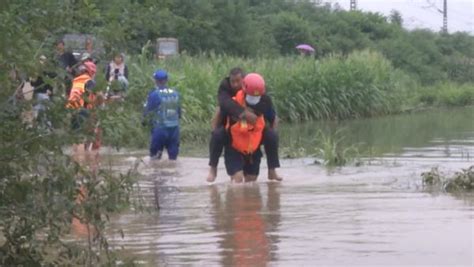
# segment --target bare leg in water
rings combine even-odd
[[[244,182],[245,179],[243,171],[240,171],[231,176],[231,178],[232,182],[236,183],[240,183]]]
[[[283,178],[277,174],[276,169],[268,169],[268,179],[273,181],[277,181],[279,182],[283,180]]]
[[[207,182],[212,183],[214,182],[217,176],[217,167],[211,166],[210,167],[209,172],[206,179]]]
[[[245,178],[245,182],[252,182],[256,181],[258,176],[256,175],[246,175]]]
[[[225,132],[223,127],[218,128],[218,124],[220,116],[220,109],[221,108],[217,107],[214,115],[211,121],[212,131],[210,145],[210,161],[209,166],[210,164],[209,172],[206,181],[210,183],[214,182],[217,176],[217,168],[218,160],[222,152],[224,146],[225,136]]]

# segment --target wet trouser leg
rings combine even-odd
[[[213,167],[217,167],[218,165],[219,159],[222,153],[224,147],[227,141],[227,133],[224,127],[222,126],[221,126],[216,128],[216,129],[212,131],[211,138],[209,145],[209,166]]]
[[[164,148],[167,137],[167,134],[165,129],[161,127],[154,127],[152,131],[151,142],[149,152],[150,150],[150,157],[154,157],[161,158],[162,152]]]
[[[245,155],[238,151],[229,144],[225,147],[224,158],[226,170],[228,175],[231,176],[235,174],[240,171],[244,171],[244,175],[252,175],[259,176],[260,163],[262,155],[261,151],[262,150],[258,149],[253,153],[249,155]]]
[[[277,132],[274,130],[269,128],[265,128],[263,134],[263,143],[267,160],[267,165],[269,169],[273,169],[281,167],[280,166],[278,150],[279,143],[278,136]]]
[[[166,145],[168,156],[170,160],[176,160],[178,156],[179,152],[179,127],[170,127],[172,128],[167,128],[168,141]]]

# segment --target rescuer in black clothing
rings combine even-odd
[[[250,123],[255,123],[258,115],[264,115],[267,125],[263,133],[263,138],[262,142],[264,146],[267,159],[268,173],[268,179],[271,180],[281,181],[282,179],[276,172],[276,168],[280,167],[278,152],[278,136],[276,131],[277,119],[275,111],[270,97],[267,95],[262,96],[261,100],[252,110],[246,109],[233,100],[234,95],[242,88],[242,81],[244,74],[241,68],[235,68],[230,71],[229,76],[223,79],[219,85],[218,94],[218,102],[219,106],[216,115],[213,120],[213,129],[209,146],[210,157],[209,164],[210,168],[207,180],[209,182],[215,181],[217,174],[217,168],[218,162],[228,138],[228,134],[225,128],[226,118],[229,116],[239,119],[245,118]]]

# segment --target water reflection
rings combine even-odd
[[[210,186],[210,200],[213,210],[213,223],[216,231],[223,233],[223,238],[219,241],[219,245],[222,257],[221,264],[225,266],[266,266],[268,262],[276,261],[278,249],[278,226],[280,222],[280,197],[277,183],[267,183],[267,196],[265,206],[260,188],[261,184],[248,184],[240,186],[231,186],[227,187],[223,200],[216,185]]]

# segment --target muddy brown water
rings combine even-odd
[[[354,121],[345,126],[355,135],[348,138],[357,143],[364,139],[372,140],[370,145],[381,153],[375,157],[363,159],[364,164],[360,167],[350,166],[330,171],[314,162],[312,158],[291,159],[283,160],[280,172],[285,179],[282,183],[267,182],[264,160],[258,182],[242,185],[230,184],[221,163],[217,183],[210,185],[204,182],[207,171],[207,160],[203,158],[180,158],[176,166],[165,163],[148,162],[145,151],[131,151],[110,154],[115,168],[126,170],[137,160],[142,160],[139,170],[143,177],[139,183],[141,197],[145,206],[150,207],[151,211],[143,212],[127,211],[112,218],[108,235],[111,243],[121,254],[135,259],[136,263],[146,266],[177,266],[187,265],[210,266],[380,266],[474,266],[474,193],[452,194],[427,190],[421,183],[420,174],[435,166],[448,175],[474,164],[474,108],[442,111],[437,117],[432,114],[407,115],[374,120]],[[360,133],[371,131],[392,132],[385,143]],[[444,124],[456,124],[453,120],[465,122],[448,129]],[[158,212],[152,209],[157,200],[161,208]],[[423,130],[420,121],[431,127]],[[312,127],[305,124],[304,129]]]

